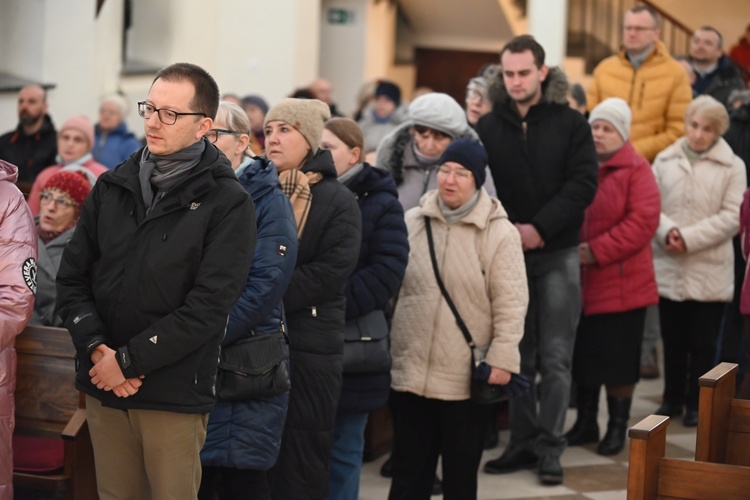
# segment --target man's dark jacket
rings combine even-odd
[[[33,134],[26,135],[20,122],[17,129],[0,136],[0,158],[17,166],[19,175],[18,182],[27,183],[32,183],[40,172],[46,167],[56,164],[57,146],[57,133],[49,115],[45,115],[43,123],[39,130]]]
[[[243,288],[251,263],[256,237],[254,207],[251,199],[238,182],[228,160],[211,144],[204,140],[207,145],[201,160],[184,181],[165,195],[147,216],[138,176],[142,148],[114,170],[101,175],[85,202],[75,233],[63,255],[57,279],[58,311],[72,337],[80,366],[75,380],[78,389],[100,400],[106,406],[122,409],[149,409],[188,413],[209,413],[214,405],[215,379],[220,343],[224,335],[228,315]],[[102,342],[117,351],[117,360],[126,378],[146,375],[137,394],[126,398],[119,398],[92,385],[88,373],[91,368],[90,350]]]
[[[307,220],[299,242],[297,264],[284,297],[284,303],[290,340],[291,389],[289,406],[280,455],[269,476],[275,499],[325,498],[328,490],[330,456],[337,406],[342,383],[343,337],[345,310],[345,289],[348,277],[356,267],[361,241],[361,215],[354,195],[336,179],[336,173],[330,151],[320,149],[317,154],[301,168],[303,172],[316,172],[323,175],[323,179],[311,186],[312,200]]]
[[[578,232],[582,223],[585,209],[592,201],[596,192],[598,163],[590,128],[583,115],[569,107],[566,100],[567,80],[558,68],[551,68],[544,83],[542,100],[530,108],[525,118],[520,117],[504,86],[501,71],[491,77],[487,94],[493,103],[493,110],[481,118],[477,125],[477,131],[488,153],[489,165],[496,187],[498,196],[513,223],[530,223],[535,227],[544,241],[544,247],[532,252],[549,252],[575,246],[580,242]]]
[[[696,79],[692,86],[695,96],[700,95],[709,95],[727,107],[729,107],[728,99],[730,93],[734,90],[744,90],[745,86],[738,70],[726,55],[722,55],[717,64],[717,68],[711,73],[702,77],[696,73]]]

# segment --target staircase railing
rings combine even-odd
[[[660,38],[666,45],[672,55],[687,55],[693,30],[649,0],[569,0],[568,31],[568,55],[581,57],[585,59],[587,73],[591,73],[596,65],[603,59],[620,50],[623,42],[623,25],[625,13],[634,6],[645,3],[660,15]]]

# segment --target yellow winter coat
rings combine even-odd
[[[637,71],[628,59],[625,50],[604,60],[596,67],[587,95],[587,106],[590,111],[605,98],[618,97],[628,102],[632,112],[632,119],[630,139],[637,152],[652,162],[658,153],[666,148],[684,134],[684,116],[686,108],[692,99],[692,90],[683,67],[669,55],[665,45],[657,40],[653,49]]]

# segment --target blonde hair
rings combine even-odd
[[[215,122],[224,123],[230,131],[251,135],[251,125],[246,113],[241,107],[234,103],[227,101],[220,101],[216,115]]]
[[[711,96],[706,95],[702,95],[695,98],[687,107],[685,115],[685,122],[686,126],[692,117],[698,114],[707,119],[711,122],[716,132],[719,136],[723,136],[729,126],[729,116],[725,106]]]

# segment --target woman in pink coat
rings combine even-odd
[[[36,178],[32,186],[28,199],[28,203],[34,216],[38,215],[40,210],[40,195],[43,187],[54,174],[60,171],[81,171],[86,175],[92,188],[100,174],[108,171],[107,167],[93,160],[92,151],[94,144],[94,128],[90,120],[85,115],[78,115],[67,120],[58,131],[57,147],[58,151],[57,164],[42,170]]]
[[[577,422],[566,435],[569,446],[599,441],[597,418],[600,387],[606,385],[609,420],[606,434],[596,450],[601,455],[619,454],[624,445],[633,391],[639,378],[641,341],[645,323],[646,307],[659,303],[650,243],[657,229],[660,213],[660,193],[649,163],[636,152],[628,139],[631,117],[630,109],[624,100],[610,97],[598,105],[592,112],[589,119],[599,160],[599,186],[594,200],[586,211],[581,233],[580,256],[583,311],[577,334],[573,364],[573,376],[577,386]]]
[[[745,276],[741,292],[740,301],[740,311],[744,318],[746,335],[746,359],[750,360],[750,280],[748,279],[750,264],[750,189],[745,191],[743,200],[740,211],[740,238],[743,256],[746,263]],[[746,369],[738,395],[742,399],[750,399],[750,372]]]
[[[36,288],[36,272],[37,240],[35,224],[22,194],[15,185],[18,175],[17,167],[0,159],[0,500],[9,500],[13,499],[12,476],[13,467],[12,438],[15,407],[13,393],[15,382],[16,353],[14,347],[16,335],[21,332],[26,325],[32,313]]]

